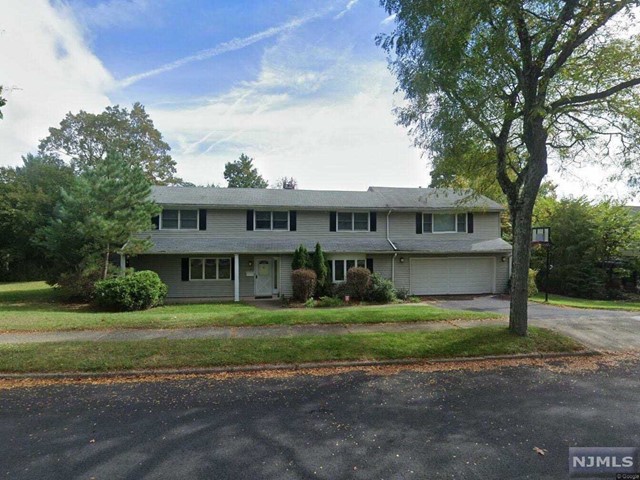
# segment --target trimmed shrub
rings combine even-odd
[[[323,296],[316,303],[316,307],[321,308],[332,308],[344,306],[344,302],[342,298]]]
[[[528,274],[528,296],[531,297],[537,294],[538,293],[538,289],[536,283],[536,278],[538,271],[533,269],[529,269]]]
[[[317,283],[315,295],[318,298],[322,296],[330,295],[330,284],[328,280],[328,262],[327,262],[321,247],[319,243],[317,243],[312,258],[312,267],[317,276]]]
[[[139,271],[120,277],[111,278],[97,282],[95,288],[95,300],[101,307],[113,310],[126,311],[142,310],[154,307],[162,304],[168,292],[168,287],[164,284],[156,273],[151,271]]]
[[[347,290],[352,297],[357,300],[364,300],[366,296],[370,282],[371,272],[367,268],[357,267],[353,267],[348,270],[346,278],[346,286]]]
[[[378,303],[390,303],[396,300],[396,292],[393,283],[389,280],[385,279],[380,275],[375,273],[370,276],[369,288],[367,289],[366,300]]]
[[[292,281],[293,297],[298,301],[305,302],[312,297],[315,290],[317,278],[316,274],[312,269],[301,268],[293,271],[291,275]]]
[[[396,295],[397,299],[404,301],[405,301],[409,298],[410,294],[409,293],[409,289],[405,288],[396,288]]]

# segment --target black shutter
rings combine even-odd
[[[159,215],[155,215],[157,216],[152,217],[152,223],[155,227],[155,228],[157,231],[160,227],[160,219]]]
[[[254,210],[247,210],[246,217],[246,227],[247,231],[253,231],[254,229]]]
[[[333,211],[334,212],[330,212],[330,226],[329,228],[331,232],[335,232],[336,231],[337,213]]]
[[[297,229],[297,212],[295,211],[289,211],[289,230],[292,231],[296,231]]]
[[[474,233],[474,220],[473,213],[469,212],[467,215],[467,233]]]
[[[420,213],[416,213],[415,222],[416,230],[416,234],[421,234],[423,233],[423,229],[422,214]]]
[[[373,265],[373,258],[367,258],[366,261],[366,268],[372,273],[374,272]]]
[[[181,280],[184,281],[189,281],[189,258],[182,258],[181,261]]]
[[[376,232],[377,228],[377,212],[373,211],[371,212],[370,213],[370,231],[372,232]]]
[[[235,258],[231,257],[233,258],[230,258],[231,266],[231,280],[235,280]]]
[[[205,209],[200,209],[199,212],[199,230],[203,231],[207,229],[207,210]]]

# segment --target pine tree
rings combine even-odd
[[[292,270],[296,270],[304,268],[311,268],[312,266],[310,257],[308,251],[304,245],[300,245],[295,251],[293,256],[292,265]]]

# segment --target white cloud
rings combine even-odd
[[[173,70],[182,66],[193,62],[205,60],[229,52],[239,50],[258,42],[298,28],[312,20],[324,15],[324,12],[293,19],[281,25],[275,26],[243,38],[235,38],[220,44],[212,48],[204,50],[163,65],[157,68],[127,77],[119,82],[118,87],[127,87],[144,79]]]
[[[0,121],[0,164],[18,164],[21,156],[36,149],[38,140],[46,136],[49,127],[57,125],[67,112],[80,110],[99,111],[110,103],[106,93],[113,81],[108,71],[86,46],[79,28],[72,18],[62,10],[55,9],[45,0],[5,0],[2,10],[0,45],[0,57],[3,65],[0,83],[8,87],[19,87],[6,93],[8,103],[3,109],[4,119]]]
[[[336,20],[341,18],[345,15],[357,4],[359,0],[349,0],[344,9],[340,12],[333,18]]]
[[[149,23],[150,19],[146,14],[153,3],[148,0],[111,0],[105,1],[92,5],[87,4],[84,0],[72,0],[69,11],[78,19],[78,23],[87,28],[95,27],[98,28],[121,27],[125,25],[135,25],[141,22]],[[156,7],[160,0],[155,0]]]

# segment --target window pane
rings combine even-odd
[[[214,259],[205,259],[204,264],[204,271],[205,279],[216,279],[216,260]]]
[[[352,268],[356,267],[355,266],[355,260],[347,260],[346,263],[346,268],[347,272]]]
[[[352,221],[352,213],[348,212],[338,212],[338,230],[353,230]]]
[[[260,211],[256,213],[256,222],[255,229],[270,230],[271,228],[271,212],[267,211]]]
[[[180,210],[180,229],[197,229],[197,220],[198,212],[195,210]]]
[[[344,281],[345,277],[344,262],[343,260],[335,260],[334,263],[335,281]]]
[[[227,279],[225,280],[231,279],[231,258],[222,258],[218,260],[218,279]]]
[[[288,223],[289,216],[289,212],[281,212],[275,211],[277,212],[273,212],[273,230],[286,230],[289,228]]]
[[[163,210],[162,215],[162,222],[161,229],[178,229],[178,210]]]
[[[467,217],[466,214],[458,214],[457,217],[457,225],[458,223],[457,230],[459,232],[466,232],[467,221]]]
[[[432,214],[423,214],[423,233],[431,233],[433,232],[432,225]]]
[[[191,268],[190,271],[190,278],[193,280],[199,280],[203,279],[203,259],[197,258],[192,258],[190,261]]]
[[[365,212],[358,213],[354,213],[354,230],[363,231],[367,231],[369,228],[369,214]]]
[[[456,221],[455,214],[433,214],[433,232],[454,232],[456,227]]]
[[[365,260],[357,260],[357,267],[361,268],[365,268],[366,267],[366,263]]]

